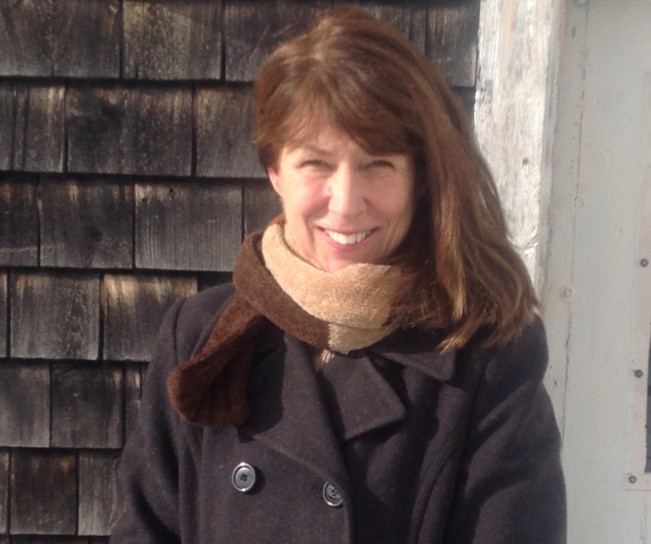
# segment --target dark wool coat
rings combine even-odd
[[[462,350],[442,355],[436,350],[437,337],[414,331],[396,333],[372,347],[346,357],[338,355],[317,375],[303,343],[273,327],[257,348],[248,389],[251,417],[243,426],[203,428],[180,420],[169,404],[164,383],[171,368],[200,350],[233,288],[223,286],[207,290],[170,310],[161,330],[156,355],[147,372],[138,429],[127,444],[123,460],[128,512],[114,530],[110,543],[295,544],[427,544],[559,544],[565,542],[565,494],[559,458],[559,435],[548,396],[541,382],[546,366],[546,340],[539,318],[515,341],[501,348],[481,349],[481,334]],[[252,467],[239,479],[232,476],[242,461]]]

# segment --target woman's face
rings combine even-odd
[[[384,263],[404,238],[412,221],[414,202],[414,177],[410,156],[401,154],[371,155],[344,133],[330,126],[325,126],[317,135],[293,142],[282,148],[277,166],[268,170],[272,185],[281,198],[286,219],[285,234],[289,246],[302,258],[321,270],[332,272],[354,263]]]

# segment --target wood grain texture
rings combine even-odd
[[[11,174],[0,174],[0,266],[36,266],[38,262],[38,212],[36,192],[37,188],[36,178]]]
[[[119,76],[119,47],[120,43],[119,0],[67,0],[63,2],[55,0],[14,0],[0,3],[0,56],[0,76],[42,76],[110,78]]]
[[[48,447],[50,440],[50,371],[48,363],[34,362],[1,361],[0,366],[0,447]]]
[[[52,447],[73,448],[120,448],[123,442],[123,375],[121,365],[91,365],[87,363],[54,363],[51,372],[51,443]]]
[[[233,182],[203,182],[191,184],[181,182],[165,183],[137,183],[135,189],[136,204],[135,249],[136,267],[153,269],[222,271],[232,269],[241,241],[241,215],[242,209],[241,184]]]
[[[68,171],[74,172],[156,175],[190,175],[192,159],[192,96],[189,88],[144,87],[134,88],[114,85],[106,85],[99,87],[73,87],[67,93],[68,153]]]
[[[330,2],[325,1],[279,0],[270,1],[250,0],[226,0],[224,15],[225,57],[225,75],[227,81],[252,81],[261,65],[277,45],[289,38],[305,30],[314,20],[318,9],[328,7]]]
[[[61,85],[43,84],[36,84],[32,83],[29,88],[27,113],[25,117],[23,163],[22,165],[14,164],[14,168],[31,171],[52,172],[61,172],[64,168],[64,122],[65,118],[64,107],[65,88]]]
[[[400,3],[396,2],[377,1],[375,2],[363,2],[358,5],[372,15],[389,23],[408,37],[410,41],[416,45],[424,53],[425,47],[427,24],[427,13],[425,3],[411,2]],[[334,0],[333,5],[335,7],[342,5],[349,5],[351,2],[344,0]]]
[[[10,482],[10,525],[12,534],[20,534],[43,535],[47,534],[64,535],[74,535],[76,527],[77,484],[76,480],[77,462],[74,454],[47,450],[16,449],[12,451]]]
[[[254,143],[254,112],[252,88],[248,86],[235,87],[199,88],[197,94],[197,175],[211,177],[266,177],[264,171],[260,165]]]
[[[479,0],[465,0],[462,2],[431,6],[428,9],[426,42],[425,46],[426,54],[442,71],[449,83],[454,86],[473,87],[476,83],[479,4]]]
[[[24,162],[25,121],[27,112],[28,94],[28,88],[26,84],[4,82],[0,80],[0,170],[21,169]]]
[[[137,424],[137,417],[140,409],[141,401],[142,377],[147,365],[145,364],[132,364],[127,365],[125,372],[125,413],[124,417],[125,425],[125,439],[126,441]]]
[[[158,2],[125,0],[123,6],[125,60],[124,65],[124,77],[132,79],[171,80],[194,80],[221,79],[222,8],[222,1],[195,0],[191,2]]]
[[[282,211],[282,206],[279,198],[268,181],[256,180],[244,183],[244,225],[245,235],[264,229],[272,218]]]
[[[125,361],[123,360],[148,361],[152,356],[158,329],[167,310],[177,299],[189,297],[197,292],[197,283],[194,277],[140,275],[142,276],[108,274],[104,277],[102,289],[103,298],[104,326],[103,360]]]
[[[87,273],[59,273],[39,271],[26,273],[18,273],[10,275],[10,353],[12,357],[23,358],[75,359],[97,359],[98,353],[100,288],[98,275]]]
[[[0,270],[0,359],[7,357],[7,344],[8,306],[8,287],[7,280],[8,280],[6,272]]]
[[[8,530],[8,513],[9,483],[9,450],[0,450],[0,533],[6,533]]]
[[[124,511],[119,477],[120,451],[98,452],[83,451],[79,456],[79,512],[78,535],[109,535],[112,527]]]
[[[92,268],[131,268],[133,243],[133,187],[129,180],[114,181],[101,179],[81,180],[70,178],[63,179],[45,176],[41,184],[41,218],[40,222],[41,266]]]

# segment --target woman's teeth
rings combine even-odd
[[[350,245],[355,244],[360,242],[364,239],[370,234],[370,230],[352,234],[346,234],[340,233],[335,231],[325,230],[325,232],[331,239],[339,244],[344,245]]]

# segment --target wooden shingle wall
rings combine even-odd
[[[306,25],[317,9],[331,6],[333,1],[97,0],[0,0],[0,543],[102,543],[122,509],[117,473],[120,451],[136,418],[143,374],[162,315],[173,302],[211,284],[227,281],[243,236],[264,226],[280,207],[266,182],[253,148],[251,79],[275,44]],[[440,64],[469,110],[474,96],[479,0],[359,3],[401,29],[434,61]]]

